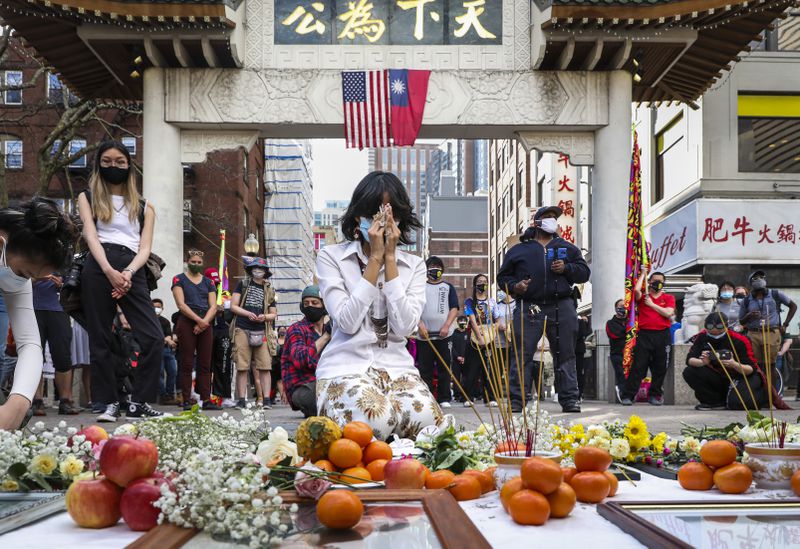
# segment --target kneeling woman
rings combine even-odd
[[[695,408],[699,410],[726,409],[742,410],[742,400],[747,409],[757,409],[768,404],[768,385],[765,375],[754,358],[750,341],[745,337],[731,330],[725,331],[728,320],[725,314],[716,311],[709,314],[705,320],[705,330],[696,335],[688,354],[683,376],[688,385],[694,390],[699,403]],[[773,388],[773,402],[777,408],[789,409]]]
[[[342,230],[347,242],[320,249],[316,266],[321,296],[332,320],[332,338],[319,359],[316,370],[318,414],[328,416],[341,424],[357,420],[371,424],[377,438],[385,439],[394,433],[402,437],[414,436],[422,427],[442,422],[441,409],[421,378],[406,347],[406,342],[418,325],[425,302],[426,268],[422,259],[397,249],[398,244],[409,244],[412,231],[420,227],[402,183],[393,173],[372,172],[360,182],[342,219]]]

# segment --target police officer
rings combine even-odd
[[[525,391],[533,382],[533,354],[545,328],[555,366],[555,383],[559,401],[564,412],[580,412],[575,350],[578,327],[578,318],[572,298],[572,285],[588,282],[590,270],[578,248],[557,235],[557,219],[563,212],[558,206],[541,207],[535,214],[533,225],[522,235],[521,242],[508,251],[498,274],[499,287],[513,294],[517,300],[513,321],[513,336],[524,363]],[[521,412],[522,396],[515,353],[510,353],[509,378],[512,410]]]

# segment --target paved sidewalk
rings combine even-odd
[[[694,410],[693,406],[669,406],[655,407],[645,403],[627,407],[596,401],[583,402],[581,414],[564,414],[557,403],[545,402],[543,408],[556,420],[578,421],[590,423],[616,419],[627,420],[631,414],[639,415],[648,425],[651,432],[664,431],[673,436],[680,434],[682,422],[698,427],[705,425],[721,427],[733,422],[744,422],[744,412],[730,411],[725,410],[701,412]],[[46,417],[34,417],[31,421],[43,421],[48,427],[55,426],[63,419],[70,426],[80,427],[94,424],[96,415],[89,413],[83,413],[77,416],[59,416],[56,409],[48,409]],[[475,411],[456,405],[444,411],[455,416],[458,424],[475,427],[478,423],[477,412],[485,422],[491,422],[489,410],[485,405],[478,404]],[[268,412],[273,426],[283,426],[292,434],[302,420],[301,413],[292,411],[287,405],[278,405]],[[788,421],[795,422],[800,414],[800,404],[790,399],[788,402],[795,410],[775,411],[775,416]],[[162,410],[177,414],[180,410],[175,406],[157,406]],[[125,422],[124,416],[115,424],[102,424],[111,431],[116,426]],[[234,409],[226,412],[237,417],[241,413]],[[207,412],[213,415],[218,415],[224,412]],[[762,415],[768,413],[762,409]]]

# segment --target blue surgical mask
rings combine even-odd
[[[725,291],[720,293],[720,297],[723,299],[729,299],[733,298],[733,291]]]
[[[10,292],[14,292],[23,288],[29,281],[28,279],[18,275],[8,266],[6,254],[7,242],[5,238],[0,237],[3,241],[3,250],[0,256],[0,289]]]
[[[369,242],[369,236],[368,232],[372,225],[372,223],[369,219],[365,218],[361,218],[359,226],[359,229],[363,238],[364,242]]]

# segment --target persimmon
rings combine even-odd
[[[521,477],[515,477],[505,482],[500,491],[500,499],[504,509],[508,512],[508,502],[513,495],[523,489],[524,489],[523,483]]]
[[[481,495],[481,485],[477,478],[469,475],[456,475],[452,480],[451,484],[453,484],[447,488],[457,501],[465,501],[479,498]]]
[[[791,485],[792,489],[796,495],[800,496],[800,470],[796,470],[793,474],[791,478]]]
[[[588,446],[579,447],[574,456],[574,464],[578,472],[593,471],[606,471],[612,463],[613,459],[609,452],[600,448]]]
[[[361,501],[352,491],[346,490],[330,490],[323,494],[318,501],[316,507],[317,516],[319,520],[324,526],[334,529],[348,529],[353,527],[358,524],[362,517],[364,512],[364,507]]]
[[[753,476],[750,468],[743,464],[739,463],[733,463],[715,470],[713,476],[713,482],[721,492],[728,494],[741,494],[748,490],[752,483]]]
[[[526,488],[537,491],[544,495],[548,494],[556,490],[563,480],[563,474],[559,465],[548,459],[537,457],[532,457],[523,462],[521,469],[521,478]]]
[[[575,506],[577,497],[575,491],[569,484],[562,482],[557,490],[545,496],[550,506],[550,516],[553,518],[563,518],[569,515]]]
[[[700,450],[700,457],[703,463],[712,467],[723,467],[732,463],[736,460],[738,453],[735,445],[727,440],[713,440],[705,443]]]
[[[714,484],[713,473],[709,467],[703,463],[697,462],[689,462],[681,466],[677,474],[678,481],[681,487],[687,490],[710,490]]]
[[[604,471],[604,473],[609,480],[610,484],[610,489],[608,497],[612,497],[616,495],[619,485],[619,480],[614,474],[609,471]]]
[[[342,438],[331,443],[328,452],[328,458],[337,468],[344,469],[356,466],[362,460],[362,450],[358,443],[349,439]]]
[[[336,472],[336,467],[328,460],[321,459],[313,463],[315,466],[324,471],[331,472]]]
[[[354,467],[348,468],[341,471],[340,480],[348,484],[359,484],[372,481],[373,480],[368,470],[362,467]]]
[[[388,461],[393,459],[392,449],[386,442],[380,441],[372,441],[364,448],[363,455],[363,459],[364,463],[368,464],[378,459],[384,459]]]
[[[377,459],[367,464],[366,469],[374,481],[380,481],[384,480],[384,468],[388,461],[384,459]]]
[[[519,524],[526,525],[542,525],[546,523],[551,513],[550,505],[544,495],[536,491],[524,489],[516,493],[509,499],[508,506],[509,513],[512,519]]]
[[[576,494],[577,500],[586,503],[599,503],[609,495],[611,487],[610,482],[604,473],[595,471],[578,472],[572,479],[571,485]]]
[[[577,469],[574,467],[562,467],[563,478],[563,482],[570,484],[572,479],[574,475],[578,473]]]
[[[429,489],[441,489],[446,488],[451,484],[456,475],[452,471],[446,470],[440,470],[429,473],[425,480],[425,487]]]
[[[462,474],[473,476],[478,479],[481,486],[481,493],[484,494],[496,489],[494,480],[492,476],[484,471],[471,470],[467,470]]]
[[[366,423],[359,421],[354,421],[345,425],[343,431],[343,437],[358,443],[362,449],[371,443],[373,436],[373,432],[371,427]]]

